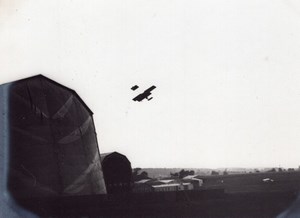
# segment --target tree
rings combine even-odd
[[[189,171],[190,170],[185,171],[183,168],[179,173],[179,178],[183,178],[189,175],[194,175],[195,173],[193,170]]]
[[[142,179],[146,179],[150,178],[148,177],[148,173],[146,171],[142,171],[139,175],[139,171],[143,170],[140,168],[134,168],[133,171],[132,176],[132,180],[134,181],[138,181]]]
[[[171,177],[177,177],[178,178],[179,177],[179,173],[177,172],[175,173],[170,173]]]
[[[276,170],[277,169],[273,168],[272,169],[267,172],[276,172]]]
[[[140,175],[139,176],[143,179],[149,178],[148,175],[149,174],[145,171],[142,171]]]
[[[187,174],[185,170],[183,168],[179,173],[179,178],[184,178]]]
[[[174,173],[170,173],[170,174],[172,177],[183,178],[189,175],[195,175],[195,171],[193,170],[185,170],[183,169],[178,172]]]
[[[219,175],[219,172],[212,170],[211,175]]]

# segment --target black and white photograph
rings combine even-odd
[[[281,218],[300,217],[300,2],[292,0],[112,0],[0,0],[0,218],[185,218],[276,217]]]

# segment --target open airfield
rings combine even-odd
[[[67,197],[56,199],[33,199],[32,201],[21,202],[26,208],[30,208],[42,217],[275,217],[289,210],[297,198],[300,187],[300,171],[293,171],[291,172],[271,172],[251,173],[230,175],[202,176],[203,182],[203,187],[199,190],[193,190],[177,192],[132,193],[116,195],[95,195],[89,196]]]
[[[248,192],[254,192],[291,191],[298,191],[300,188],[300,171],[294,169],[290,171],[286,170],[280,170],[273,168],[274,169],[273,173],[271,169],[259,170],[250,170],[245,168],[240,168],[238,172],[236,169],[232,175],[229,170],[227,175],[221,175],[224,170],[214,171],[219,173],[216,175],[211,175],[211,169],[193,169],[198,176],[203,180],[203,184],[202,189],[219,188],[224,188],[225,193]],[[166,177],[170,176],[170,172],[178,172],[181,168],[156,168],[146,168],[142,170],[147,172],[150,178]]]
[[[151,173],[146,169],[135,168],[132,173],[131,162],[123,155],[117,152],[99,153],[92,113],[88,107],[74,91],[43,76],[39,75],[2,87],[2,93],[9,93],[11,97],[4,100],[5,104],[9,104],[9,112],[7,107],[3,108],[1,119],[8,130],[5,134],[1,133],[0,138],[4,138],[4,146],[0,146],[0,156],[5,158],[6,168],[1,169],[1,184],[0,188],[11,194],[2,201],[7,204],[4,213],[16,213],[16,217],[36,217],[22,215],[17,206],[23,207],[28,213],[32,213],[42,217],[191,217],[276,217],[291,206],[295,208],[294,202],[297,198],[300,186],[300,169],[284,169],[280,168],[264,169],[244,169],[240,168],[226,169],[186,170],[152,169]],[[146,179],[157,178],[168,180],[176,180],[177,184],[167,183],[154,185],[139,183],[145,185],[141,192],[133,192],[134,188],[139,187],[133,183],[141,180],[133,179],[134,175]],[[184,175],[198,175],[197,181],[198,185],[194,186],[193,181],[184,183]],[[145,193],[146,185],[150,191]],[[6,215],[0,217],[12,217]]]
[[[283,191],[281,192],[288,191],[295,191],[295,192],[299,191],[300,185],[300,171],[294,171],[290,172],[268,172],[254,173],[240,174],[228,175],[204,176],[202,177],[204,181],[203,188],[210,188],[223,187],[226,193],[255,192],[268,192]]]

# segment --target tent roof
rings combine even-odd
[[[45,76],[41,74],[39,74],[34,76],[22,79],[7,83],[5,84],[10,84],[18,82],[22,82],[28,80],[36,79],[46,80],[46,81],[62,88],[67,90],[71,93],[78,99],[91,115],[94,113],[91,110],[80,97],[74,90],[67,87],[53,80],[52,80]],[[2,85],[4,85],[3,83]]]
[[[113,152],[109,152],[100,154],[101,160],[102,163],[105,159],[110,157],[111,156],[115,155],[120,156],[124,158],[125,158],[130,162],[126,156],[115,151]]]
[[[134,183],[138,184],[142,184],[146,183],[152,179],[143,179],[135,182]]]

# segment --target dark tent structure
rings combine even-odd
[[[75,91],[64,86],[41,75],[28,78],[0,86],[0,90],[3,115],[2,118],[3,122],[1,128],[5,132],[1,142],[5,143],[5,149],[2,151],[1,158],[5,160],[5,168],[2,173],[5,177],[7,181],[3,183],[3,188],[6,184],[9,192],[16,199],[20,198],[24,199],[37,197],[66,196],[101,194],[106,194],[106,189],[102,169],[93,118],[93,113],[82,100]]]
[[[132,170],[130,161],[128,160],[126,156],[121,154],[117,152],[112,152],[110,153],[105,153],[101,154],[101,160],[103,169],[104,177],[108,194],[112,194],[127,193],[131,191],[131,184]]]

